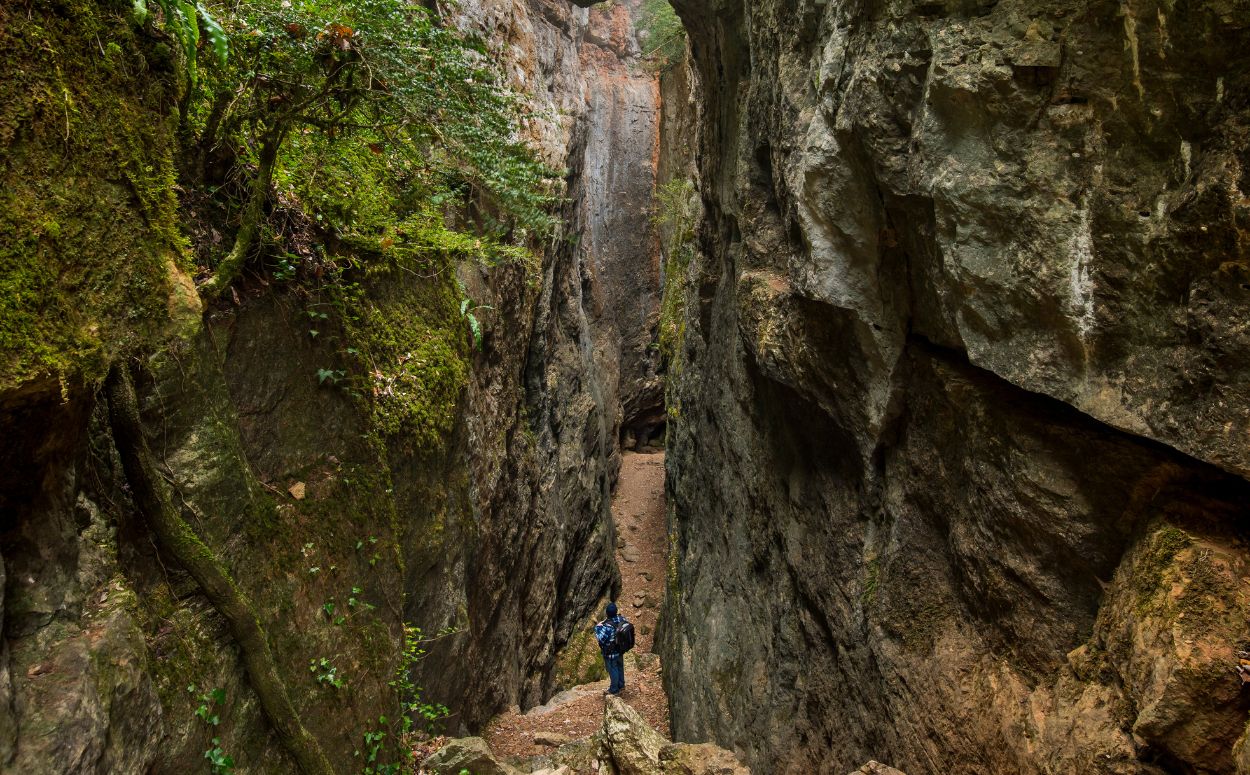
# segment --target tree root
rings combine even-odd
[[[205,299],[211,299],[223,292],[239,275],[261,230],[265,205],[268,199],[279,148],[283,133],[279,131],[262,142],[259,152],[259,168],[242,215],[242,221],[231,250],[218,265],[212,277],[200,286],[200,292]]]
[[[240,649],[250,681],[265,713],[281,741],[305,775],[334,775],[334,771],[317,741],[301,723],[279,673],[264,630],[249,599],[235,584],[217,557],[200,539],[177,511],[144,436],[132,378],[124,366],[114,364],[106,384],[110,420],[117,449],[136,504],[163,551],[174,558],[192,576],[209,600],[223,617]]]

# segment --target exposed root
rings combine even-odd
[[[302,726],[280,676],[265,633],[246,594],[237,587],[213,552],[203,543],[177,511],[143,434],[132,378],[124,366],[114,365],[106,384],[110,420],[116,445],[137,506],[162,551],[173,558],[192,576],[209,600],[223,617],[240,649],[251,684],[281,742],[296,761],[305,775],[334,775],[334,771],[316,739]]]

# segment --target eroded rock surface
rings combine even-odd
[[[847,771],[873,757],[912,773],[1235,771],[1234,748],[1247,723],[1233,656],[1245,633],[1247,545],[1248,306],[1245,167],[1250,79],[1235,62],[1250,40],[1250,7],[1243,2],[999,3],[682,0],[676,4],[692,34],[694,108],[665,110],[665,127],[699,122],[698,147],[682,161],[680,144],[664,137],[666,177],[691,176],[699,185],[704,213],[690,267],[665,289],[684,299],[669,402],[676,410],[668,457],[675,564],[661,638],[675,736],[739,745],[750,764],[776,772]]]

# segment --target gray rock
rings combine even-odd
[[[423,769],[433,775],[460,775],[463,770],[467,770],[474,775],[521,775],[521,771],[497,760],[484,740],[478,737],[469,737],[450,741],[424,762]]]
[[[540,731],[535,733],[533,738],[534,744],[553,747],[561,747],[571,742],[573,738],[564,734],[553,732]]]
[[[646,723],[638,713],[620,698],[608,696],[605,703],[603,731],[615,768],[623,775],[658,775],[660,771],[660,752],[669,743]]]
[[[875,761],[870,761],[848,775],[906,775],[901,771]]]
[[[665,75],[660,177],[695,180],[703,207],[690,265],[667,290],[684,299],[680,344],[669,367],[668,504],[677,555],[659,635],[675,736],[730,744],[762,772],[846,772],[871,758],[925,764],[927,771],[1058,772],[1159,773],[1157,765],[1230,774],[1246,718],[1234,712],[1229,625],[1245,607],[1219,567],[1250,567],[1250,551],[1221,532],[1247,520],[1250,402],[1245,184],[1234,179],[1250,146],[1246,106],[1227,97],[1250,90],[1250,76],[1227,67],[1250,42],[1250,4],[1202,0],[1179,17],[1163,3],[904,2],[673,0],[691,33],[694,62]],[[1197,620],[1178,652],[1160,627]],[[1206,560],[1179,548],[1195,521]],[[1190,603],[1166,603],[1165,587]]]
[[[665,775],[750,775],[751,770],[745,766],[729,751],[709,743],[697,744],[681,743],[667,746],[660,752],[661,772]]]

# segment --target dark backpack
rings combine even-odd
[[[624,621],[615,628],[614,641],[617,653],[623,654],[631,650],[635,644],[635,632],[633,624],[627,621]]]

